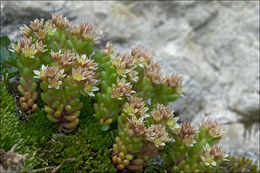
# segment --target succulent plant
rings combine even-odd
[[[152,110],[153,111],[148,112],[149,109],[142,100],[141,98],[135,97],[130,97],[128,102],[124,105],[122,114],[118,118],[119,136],[115,138],[116,143],[113,145],[113,149],[114,155],[112,159],[115,166],[120,170],[129,169],[127,170],[139,171],[143,170],[144,167],[148,165],[150,158],[156,154],[157,152],[165,147],[167,143],[171,141],[167,128],[175,130],[180,127],[176,124],[178,119],[179,118],[173,116],[173,111],[161,104],[157,104],[157,107]]]
[[[37,109],[35,102],[38,96],[37,87],[38,80],[40,83],[40,88],[42,89],[41,98],[47,105],[43,108],[47,113],[47,117],[50,121],[60,123],[60,128],[66,132],[71,132],[77,125],[79,121],[78,117],[80,113],[79,109],[83,106],[79,98],[84,95],[94,96],[93,91],[97,91],[95,75],[96,65],[89,57],[92,53],[95,42],[96,41],[92,26],[83,22],[80,26],[72,26],[70,22],[63,15],[57,14],[53,14],[52,19],[45,22],[44,19],[39,20],[37,19],[31,22],[29,27],[25,25],[21,29],[21,33],[25,36],[16,45],[12,45],[13,50],[18,56],[17,64],[21,75],[20,82],[18,88],[22,96],[20,99],[21,109],[29,113]]]
[[[113,148],[112,160],[108,160],[110,155],[109,150],[93,148],[99,152],[97,157],[102,158],[102,151],[106,152],[106,163],[99,166],[98,170],[116,172],[114,168],[109,171],[110,161],[119,170],[124,172],[128,171],[138,172],[146,170],[156,170],[174,172],[216,172],[222,169],[233,171],[256,171],[256,167],[251,165],[251,161],[244,159],[231,159],[234,164],[228,164],[228,155],[217,144],[224,134],[219,123],[210,119],[204,121],[195,126],[190,122],[178,123],[179,118],[174,116],[174,111],[169,108],[168,103],[175,100],[181,95],[183,78],[177,74],[164,75],[161,71],[161,66],[155,61],[150,53],[134,47],[129,54],[123,54],[115,53],[115,48],[108,42],[104,50],[94,50],[94,46],[97,41],[92,25],[83,22],[78,26],[73,26],[62,14],[53,14],[52,19],[47,21],[37,19],[30,22],[30,26],[21,26],[22,39],[16,44],[12,44],[12,51],[18,56],[17,65],[20,75],[18,89],[21,95],[20,100],[21,109],[28,114],[35,111],[39,106],[35,103],[39,94],[45,105],[43,109],[46,113],[47,119],[59,124],[59,129],[64,132],[72,132],[78,124],[81,111],[86,112],[90,111],[94,108],[94,116],[104,132],[110,129],[112,123],[116,124],[118,131]],[[60,150],[71,143],[70,139],[75,140],[72,145],[62,152],[62,156],[67,155],[71,157],[76,156],[71,152],[81,144],[88,146],[75,152],[77,156],[75,160],[79,161],[70,170],[94,171],[91,166],[98,166],[102,161],[90,161],[94,155],[87,141],[99,146],[94,132],[101,129],[92,121],[88,123],[89,129],[83,124],[75,136],[64,136],[51,141],[42,147],[54,154],[52,158],[62,162],[60,158],[56,158],[56,146]],[[163,162],[157,170],[154,165],[147,169],[156,156],[160,157]],[[35,143],[39,144],[41,140],[45,141],[50,138],[51,130],[48,135],[33,139]],[[111,145],[112,138],[106,135],[105,146]],[[79,156],[86,148],[87,152],[83,157]],[[87,107],[82,107],[87,103],[91,103],[91,108]],[[52,142],[56,140],[62,142],[58,145]],[[96,96],[94,103],[89,98]],[[5,140],[10,135],[4,135]],[[10,117],[5,116],[7,122]],[[20,137],[26,133],[19,133]],[[16,141],[14,136],[11,141]],[[11,144],[7,142],[3,146]],[[242,166],[247,167],[242,170]],[[36,126],[32,127],[35,131]],[[55,160],[55,164],[59,163]]]
[[[135,70],[136,66],[134,61],[132,57],[127,55],[115,55],[113,46],[109,42],[103,52],[97,52],[94,56],[95,61],[98,65],[97,74],[100,80],[100,93],[96,94],[97,99],[97,103],[94,104],[95,113],[94,115],[97,119],[103,126],[104,130],[107,130],[112,122],[116,121],[121,111],[120,107],[122,107],[129,97],[136,92],[132,89],[132,85],[130,81],[135,81],[137,77]]]
[[[259,171],[258,165],[256,161],[254,163],[251,159],[244,157],[246,156],[233,156],[229,158],[230,162],[222,162],[219,167],[218,167],[216,172],[223,172],[238,173],[236,172],[243,173],[258,173]]]
[[[182,123],[180,127],[176,130],[171,130],[170,134],[173,138],[174,142],[170,143],[165,150],[161,152],[161,156],[165,161],[165,165],[169,170],[171,172],[214,172],[221,163],[229,160],[227,159],[228,155],[222,150],[222,148],[216,145],[224,134],[219,123],[210,119],[208,119],[200,123],[197,128],[191,122],[185,123],[187,122]]]
[[[97,94],[97,103],[94,105],[95,109],[95,116],[102,125],[107,130],[112,122],[116,121],[118,117],[122,112],[121,108],[131,96],[141,97],[146,104],[150,107],[156,107],[157,103],[167,105],[168,102],[177,99],[181,94],[183,78],[177,74],[163,76],[160,71],[160,65],[154,62],[152,56],[146,51],[142,51],[138,48],[133,48],[130,54],[119,54],[115,53],[115,48],[108,42],[103,52],[98,52],[94,55],[94,59],[98,66],[97,72],[100,80],[100,93]]]

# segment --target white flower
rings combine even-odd
[[[77,55],[76,58],[77,56],[77,62],[81,65],[83,65],[87,63],[88,61],[87,62],[88,59],[86,55],[85,54],[81,56]]]
[[[36,76],[33,77],[35,78],[44,79],[46,76],[46,68],[49,66],[47,65],[48,66],[42,65],[40,72],[39,70],[33,70],[33,72],[34,72]]]
[[[59,78],[63,78],[67,75],[62,73],[64,73],[64,69],[62,69],[57,73],[57,77]]]
[[[201,156],[202,161],[204,162],[206,166],[211,166],[209,165],[216,166],[216,163],[214,159],[215,159],[214,154],[215,153],[211,153],[211,148],[207,142],[206,146],[203,147],[203,152]]]
[[[173,117],[175,118],[170,118],[167,122],[168,127],[173,131],[175,131],[175,130],[180,128],[181,127],[177,122],[179,119],[179,117]]]
[[[34,58],[36,58],[34,56],[37,52],[37,50],[33,44],[31,47],[30,47],[26,45],[23,49],[22,47],[22,53],[23,53],[25,57]]]
[[[81,81],[86,79],[87,78],[83,75],[87,72],[82,72],[81,67],[79,67],[76,71],[73,67],[72,72],[72,78],[78,81]]]
[[[95,86],[87,85],[85,85],[84,89],[87,94],[91,97],[94,97],[95,96],[93,92],[93,91],[97,91],[100,89]]]
[[[59,89],[60,85],[64,82],[58,80],[55,78],[53,79],[48,79],[48,84],[49,82],[48,88],[52,88]]]

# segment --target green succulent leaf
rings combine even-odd
[[[11,42],[9,38],[5,35],[0,37],[1,45],[0,47],[3,48],[1,47],[6,47],[10,45]]]

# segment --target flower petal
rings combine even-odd
[[[40,71],[38,70],[33,70],[33,71],[36,75],[40,75]]]
[[[92,86],[92,91],[98,91],[99,89],[99,88],[94,86],[93,88]]]

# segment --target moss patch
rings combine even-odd
[[[3,84],[0,82],[0,92],[1,96],[0,111],[1,112],[0,129],[1,134],[0,139],[0,147],[7,151],[15,144],[19,143],[15,151],[22,154],[29,153],[30,156],[27,162],[27,168],[31,167],[35,171],[39,168],[47,167],[49,166],[56,167],[64,160],[70,158],[75,158],[74,162],[65,163],[60,169],[59,172],[116,172],[116,170],[111,163],[111,158],[112,152],[111,148],[113,143],[112,132],[105,133],[99,129],[100,127],[93,117],[93,107],[91,102],[84,100],[85,104],[80,116],[80,125],[74,134],[65,135],[57,133],[57,125],[48,121],[44,112],[39,110],[35,113],[36,115],[31,118],[29,122],[23,123],[17,116],[13,97],[9,94]]]

